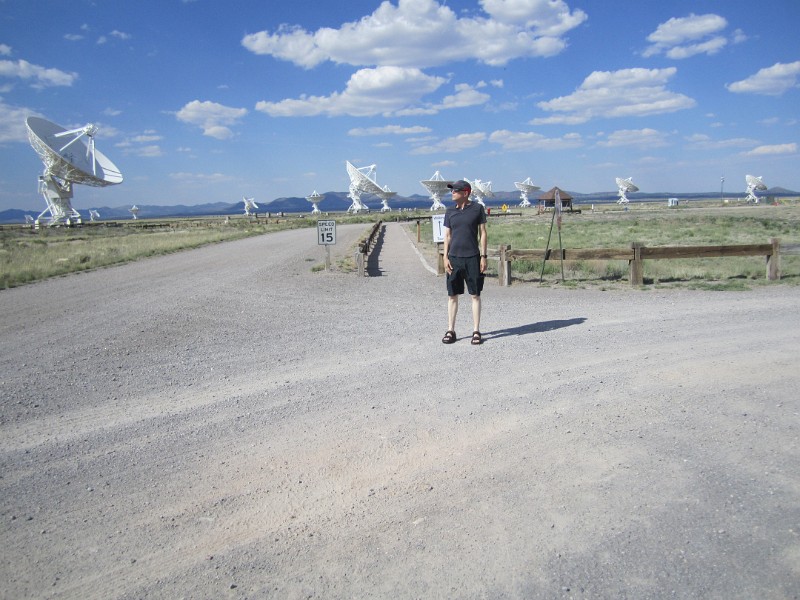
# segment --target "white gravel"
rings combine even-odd
[[[468,302],[459,313],[457,344],[443,345],[447,302],[443,281],[426,269],[400,225],[390,224],[380,239],[369,279],[338,272],[311,272],[325,258],[314,229],[282,232],[0,291],[0,598],[44,598],[796,598],[800,597],[799,288],[780,284],[745,292],[565,289],[527,284],[503,288],[490,280],[484,293],[483,346],[471,347]],[[347,251],[366,226],[339,226],[334,256]]]

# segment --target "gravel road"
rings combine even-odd
[[[0,597],[5,599],[276,598],[719,598],[800,599],[800,368],[800,288],[780,284],[743,292],[568,289],[525,284],[502,288],[492,279],[484,292],[483,346],[471,347],[468,304],[463,302],[453,346],[440,343],[447,324],[444,282],[425,267],[402,225],[390,224],[380,239],[369,277],[311,270],[325,259],[314,230],[285,231],[0,291]],[[366,226],[339,226],[334,256],[347,252]]]

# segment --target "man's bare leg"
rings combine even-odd
[[[448,331],[455,331],[455,326],[456,318],[458,310],[458,303],[459,299],[457,295],[453,296],[448,296]]]
[[[480,331],[481,309],[481,297],[473,294],[472,299],[472,310],[473,322],[474,326],[473,331]]]

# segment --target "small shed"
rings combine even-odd
[[[573,207],[572,203],[573,197],[568,193],[557,187],[553,187],[553,188],[539,196],[540,203],[546,208],[555,208],[555,192],[558,190],[562,205],[562,209],[567,209],[572,211]]]

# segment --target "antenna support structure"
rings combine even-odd
[[[530,207],[531,205],[528,195],[529,194],[540,189],[539,186],[534,185],[530,177],[521,182],[515,182],[515,186],[520,192],[520,197],[521,201],[518,206],[521,207]]]
[[[632,177],[627,178],[618,178],[615,179],[618,189],[619,198],[616,204],[628,204],[629,200],[627,197],[627,193],[631,193],[639,191],[639,189],[632,181]]]
[[[391,191],[388,186],[381,187],[376,181],[376,164],[358,168],[348,161],[346,161],[347,172],[350,179],[349,193],[348,196],[353,202],[346,212],[355,214],[362,211],[368,211],[370,210],[361,200],[361,194],[372,194],[378,196],[382,201],[382,207],[381,212],[385,212],[392,211],[387,202],[397,193]]]
[[[259,208],[257,204],[253,198],[248,198],[243,196],[244,206],[244,216],[251,216],[252,214],[251,210]]]
[[[494,196],[492,189],[492,181],[484,182],[479,179],[472,181],[465,179],[470,185],[472,189],[471,198],[475,200],[485,207],[485,198]]]
[[[121,183],[123,179],[120,171],[112,162],[95,147],[95,137],[98,127],[90,123],[83,127],[69,130],[43,118],[31,116],[26,119],[26,128],[29,142],[44,164],[44,170],[38,179],[38,190],[45,200],[47,207],[37,218],[34,223],[37,228],[42,221],[48,226],[80,224],[82,220],[80,213],[72,207],[73,184],[82,184],[94,187],[104,187]]]
[[[762,180],[762,176],[746,175],[745,179],[747,184],[745,201],[748,203],[759,204],[759,199],[755,192],[758,191],[764,191],[768,189]]]
[[[445,210],[446,206],[441,202],[441,197],[449,192],[447,186],[450,181],[444,179],[438,170],[437,170],[429,180],[424,180],[420,181],[421,185],[428,191],[433,202],[430,211]]]
[[[321,212],[318,205],[324,198],[324,196],[319,194],[315,189],[312,194],[305,199],[312,204],[312,209],[311,214],[320,214]]]

